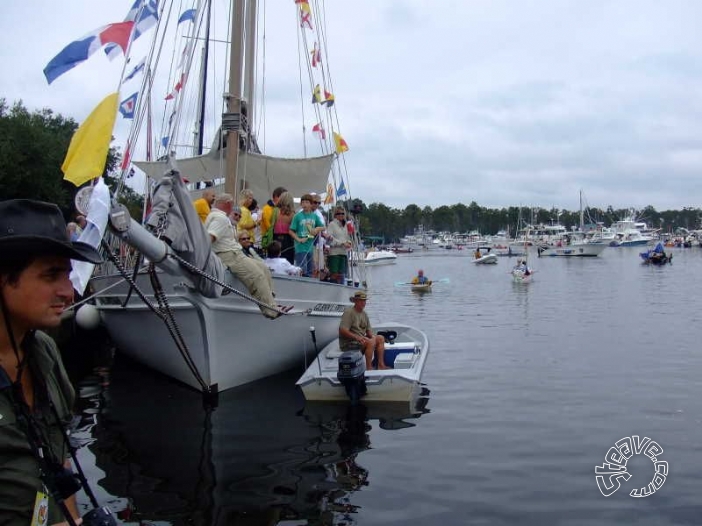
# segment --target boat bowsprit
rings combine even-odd
[[[409,401],[421,387],[420,380],[429,350],[429,340],[424,332],[413,327],[397,323],[383,323],[374,327],[377,333],[385,336],[385,363],[392,369],[382,370],[365,370],[365,360],[360,351],[340,351],[338,339],[324,347],[297,382],[307,401],[342,401],[346,400],[370,402],[375,401]]]

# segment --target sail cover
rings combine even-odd
[[[312,192],[325,193],[334,153],[319,157],[298,159],[280,158],[249,152],[240,152],[238,164],[238,188],[244,187],[252,190],[258,201],[268,199],[275,187],[282,186],[298,198],[305,193]],[[223,178],[224,164],[218,152],[176,160],[178,170],[189,183],[219,179]],[[144,162],[134,161],[134,164],[151,178],[157,181],[169,170],[168,160],[152,162]]]

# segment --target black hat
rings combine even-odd
[[[63,256],[73,259],[97,264],[103,262],[100,254],[91,246],[85,243],[70,241],[66,229],[66,224],[60,209],[54,204],[39,201],[24,199],[0,201],[0,251],[24,252],[29,251]]]

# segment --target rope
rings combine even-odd
[[[305,313],[301,311],[293,314],[271,306],[263,302],[252,296],[242,292],[234,288],[225,282],[221,281],[216,277],[207,273],[174,253],[169,253],[169,257],[173,258],[181,265],[191,272],[207,279],[220,286],[229,293],[233,293],[242,298],[252,302],[259,306],[275,312],[281,315],[300,315]]]
[[[152,264],[150,266],[150,273],[152,284],[154,288],[154,295],[159,303],[159,307],[154,306],[151,302],[141,290],[115,255],[108,249],[110,248],[104,240],[102,242],[108,256],[120,273],[148,308],[163,321],[186,364],[201,387],[204,392],[210,392],[210,388],[202,377],[194,363],[181,333],[168,304],[166,296],[159,282]]]

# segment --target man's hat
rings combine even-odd
[[[357,291],[349,299],[353,302],[357,300],[367,300],[367,296],[366,292],[361,291]]]
[[[0,202],[0,251],[4,252],[8,251],[16,253],[31,252],[46,254],[55,254],[73,259],[97,264],[103,262],[100,254],[91,246],[85,243],[70,241],[66,230],[66,224],[60,209],[54,204],[39,201],[24,199],[14,199]]]

